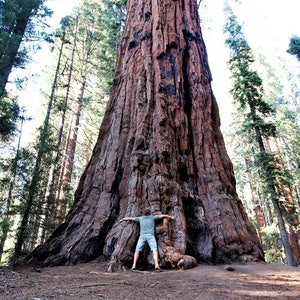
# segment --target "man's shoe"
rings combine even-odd
[[[159,268],[155,268],[154,271],[155,272],[160,273],[158,272],[162,272],[163,271]]]

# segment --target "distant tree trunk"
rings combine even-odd
[[[71,51],[70,60],[71,61],[67,62],[68,66],[68,72],[64,84],[66,87],[66,93],[64,97],[62,110],[61,123],[59,129],[57,138],[58,142],[57,144],[59,148],[60,147],[63,139],[63,135],[65,127],[65,124],[67,116],[67,112],[70,99],[71,85],[72,77],[74,70],[75,59],[75,55],[77,44],[78,22],[78,16],[77,14],[75,21],[72,39],[72,47]]]
[[[289,227],[289,240],[291,245],[293,256],[294,254],[294,259],[297,267],[300,263],[300,253],[299,236],[299,230],[295,232],[295,230],[291,227]]]
[[[289,228],[288,237],[289,243],[291,247],[291,251],[294,258],[294,265],[298,265],[300,262],[300,247],[299,245],[300,231],[298,228],[299,222],[299,218],[297,213],[296,202],[294,198],[293,199],[293,194],[289,183],[280,176],[276,177],[279,193],[281,197],[281,201],[279,203],[282,212],[288,224]],[[276,155],[278,167],[279,170],[284,170],[284,164],[281,156],[277,138],[275,136],[273,139],[269,139],[266,144],[269,150],[273,151]]]
[[[74,71],[74,61],[76,45],[76,39],[78,31],[78,16],[76,16],[73,30],[72,31],[72,39],[70,59],[68,59],[65,63],[63,59],[65,46],[70,43],[69,41],[69,37],[66,32],[71,18],[65,18],[62,28],[61,43],[57,68],[59,68],[56,71],[60,69],[62,64],[64,67],[60,74],[56,73],[52,88],[52,97],[54,96],[54,92],[58,89],[59,85],[64,85],[65,89],[62,103],[58,103],[61,114],[58,117],[58,130],[56,138],[56,150],[49,176],[49,187],[47,195],[47,204],[45,212],[45,223],[48,223],[48,226],[45,226],[42,234],[42,238],[49,237],[51,230],[50,226],[56,227],[56,225],[62,223],[57,221],[57,215],[61,215],[59,211],[57,214],[56,209],[61,206],[57,202],[56,194],[59,189],[60,181],[63,166],[62,166],[64,158],[63,157],[66,140],[67,130],[65,125],[68,118],[68,113],[71,108],[70,100],[72,100],[71,93],[71,87],[72,75]],[[64,74],[66,68],[66,73],[65,80],[61,80]]]
[[[2,218],[7,222],[4,225],[2,220],[2,234],[0,238],[0,261],[1,263],[2,256],[4,251],[5,243],[7,239],[9,232],[11,228],[11,224],[10,223],[13,215],[11,210],[14,202],[13,195],[13,191],[15,187],[15,183],[17,175],[18,168],[18,164],[20,157],[20,148],[21,140],[23,129],[23,124],[25,119],[22,115],[19,133],[18,141],[15,158],[14,158],[12,167],[11,178],[8,189],[8,193],[6,203],[6,209],[3,217]]]
[[[295,266],[295,262],[294,257],[291,246],[289,242],[288,234],[286,229],[282,210],[280,204],[279,194],[278,194],[273,180],[270,180],[267,182],[269,190],[271,194],[271,199],[276,217],[277,217],[278,226],[280,231],[281,239],[284,249],[288,265]],[[266,157],[267,156],[267,152],[258,126],[254,126],[255,133],[255,137],[260,150],[260,154]],[[261,171],[265,174],[265,178],[272,179],[272,175],[270,169],[270,164],[264,166]],[[254,114],[255,116],[254,109],[250,104],[250,108],[253,116]],[[254,124],[254,119],[253,122]]]
[[[65,199],[59,198],[59,193],[63,184],[65,171],[65,167],[64,163],[67,158],[66,157],[67,153],[65,152],[68,145],[68,140],[69,130],[66,126],[67,117],[70,116],[71,119],[73,115],[72,108],[72,99],[70,95],[71,91],[71,87],[72,77],[74,71],[75,59],[75,55],[77,44],[78,24],[80,16],[76,15],[72,39],[72,45],[71,50],[70,61],[68,67],[68,71],[65,84],[66,88],[66,93],[64,98],[63,105],[60,127],[58,132],[57,141],[57,145],[58,149],[63,149],[63,158],[61,151],[57,152],[57,156],[56,163],[51,193],[54,199],[54,204],[55,216],[53,221],[56,225],[61,223],[61,219],[63,211],[64,204],[63,203]],[[71,112],[67,113],[69,109]]]
[[[263,259],[262,249],[254,227],[250,222],[236,193],[234,176],[231,162],[227,154],[220,128],[219,110],[210,85],[211,76],[207,60],[207,55],[200,28],[197,0],[171,1],[128,0],[127,5],[127,18],[122,39],[120,44],[111,96],[92,157],[81,179],[75,195],[75,203],[63,224],[59,226],[46,243],[38,247],[28,258],[42,262],[43,266],[86,262],[102,255],[110,259],[109,270],[113,271],[124,265],[130,265],[138,235],[138,229],[134,223],[118,223],[122,217],[141,215],[148,207],[154,214],[166,213],[174,216],[177,220],[169,224],[165,222],[157,228],[157,234],[161,264],[182,267],[189,267],[194,264],[192,256],[201,261],[216,263]]]
[[[50,106],[50,102],[48,105],[47,116],[45,119],[41,133],[38,150],[33,170],[33,172],[28,189],[28,193],[24,201],[24,210],[22,213],[20,225],[17,235],[17,237],[14,249],[14,254],[11,261],[12,265],[17,264],[19,259],[23,255],[24,245],[30,235],[28,231],[30,221],[32,218],[31,214],[34,207],[39,204],[35,204],[35,197],[38,191],[39,175],[41,171],[41,167],[42,157],[44,156],[46,149],[46,140],[49,122]]]
[[[50,97],[44,122],[43,127],[41,131],[38,150],[36,159],[31,180],[28,189],[28,194],[25,200],[24,210],[21,218],[20,227],[17,234],[17,239],[15,245],[13,257],[11,261],[12,264],[16,264],[21,256],[23,251],[24,243],[28,235],[28,225],[31,213],[34,206],[35,198],[37,192],[39,179],[39,175],[41,171],[41,167],[42,159],[45,154],[46,150],[46,144],[47,134],[49,130],[49,126],[50,116],[52,109],[54,98],[55,85],[59,71],[59,62],[56,69],[54,81]],[[63,45],[62,41],[61,50],[59,56],[59,61],[61,57]]]
[[[82,110],[82,104],[81,104],[84,94],[85,87],[86,81],[83,81],[81,85],[81,90],[78,101],[74,102],[68,128],[67,133],[63,158],[60,168],[59,184],[57,188],[55,196],[55,200],[56,224],[61,224],[65,216],[66,212],[66,200],[68,196],[69,188],[69,184],[70,186],[75,154],[76,146],[78,134],[78,128]]]
[[[284,200],[281,204],[282,207],[285,212],[287,221],[291,225],[296,229],[299,224],[299,218],[297,212],[297,201],[294,199],[292,190],[289,183],[286,179],[279,176],[275,179],[277,179],[278,188],[279,188],[281,196]],[[268,140],[267,147],[276,154],[278,169],[284,172],[285,168],[278,143],[278,138],[274,137],[270,140]]]
[[[54,75],[53,82],[51,87],[51,91],[49,99],[48,110],[47,109],[46,119],[48,123],[49,121],[50,115],[52,108],[54,100],[55,93],[58,83],[59,74],[61,66],[62,56],[64,47],[66,43],[65,36],[65,32],[63,29],[61,37],[61,42],[59,50],[58,58]],[[53,207],[52,202],[51,195],[53,188],[54,167],[51,171],[50,169],[49,180],[49,186],[47,190],[48,195],[46,200],[45,219],[46,223],[51,217],[51,215]],[[44,241],[47,234],[48,229],[44,226],[42,230],[41,236],[41,240]]]
[[[260,240],[262,241],[260,230],[266,225],[266,222],[264,214],[260,204],[261,203],[257,185],[257,183],[255,180],[255,178],[251,169],[251,159],[248,157],[244,157],[246,167],[246,171],[248,175],[250,188],[251,196],[252,200],[252,204],[254,207],[255,214],[256,218],[257,226],[259,233]]]
[[[264,227],[266,224],[264,214],[262,209],[260,205],[258,203],[254,208],[256,219],[257,224],[258,232],[259,237],[262,244],[264,247],[263,243],[263,239],[262,236],[261,231]]]

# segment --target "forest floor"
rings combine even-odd
[[[146,271],[110,273],[105,272],[105,264],[93,262],[85,264],[37,269],[27,268],[15,271],[0,267],[0,299],[36,300],[49,299],[71,299],[80,300],[103,299],[121,300],[130,299],[172,299],[179,300],[244,299],[286,299],[300,299],[300,268],[290,267],[285,265],[260,263],[252,264],[236,264],[229,266],[235,269],[229,272],[225,266],[219,266],[199,265],[195,268],[187,270],[164,270],[160,273]]]

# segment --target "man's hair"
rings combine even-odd
[[[151,215],[151,210],[152,209],[149,208],[145,209],[144,214],[144,215],[149,216],[147,215]]]

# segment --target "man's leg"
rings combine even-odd
[[[159,263],[159,259],[158,252],[157,242],[154,235],[149,235],[147,241],[149,246],[153,253],[154,262],[155,266],[155,269],[160,269]]]
[[[136,267],[136,266],[139,256],[140,251],[138,250],[136,250],[134,254],[133,265],[132,264],[132,269],[135,269]]]
[[[143,250],[144,245],[146,241],[144,237],[141,235],[138,240],[137,245],[135,250],[133,262],[132,269],[135,269],[138,261],[140,252]]]
[[[155,269],[160,269],[159,263],[158,250],[155,249],[151,250],[153,251],[153,256],[155,265]]]

